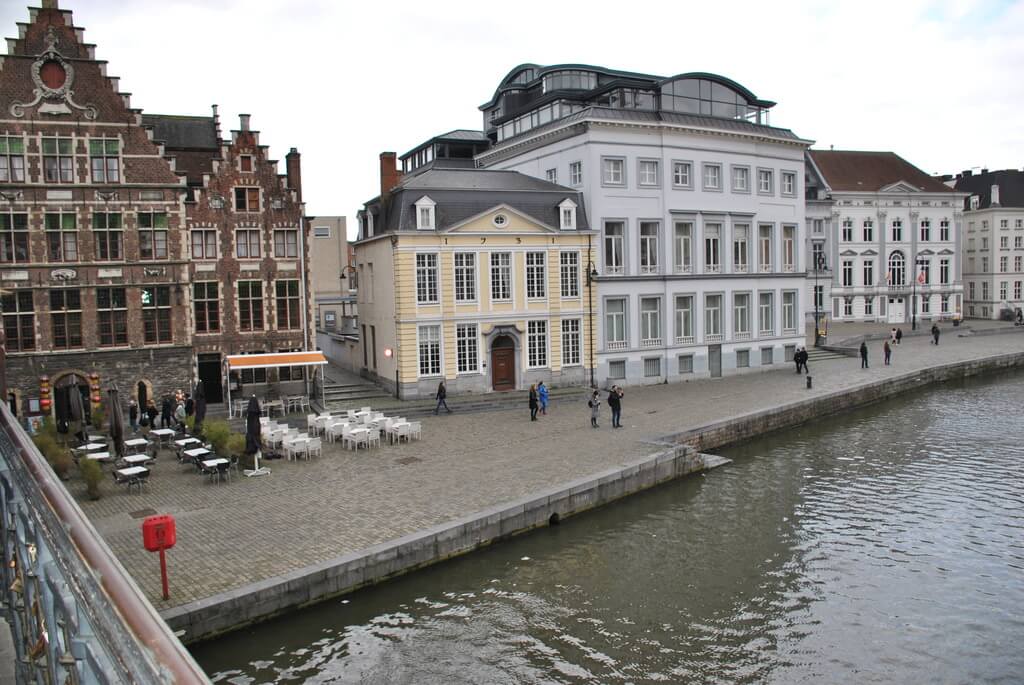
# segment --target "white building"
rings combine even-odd
[[[721,76],[695,73],[666,78],[579,65],[550,66],[520,65],[503,78],[492,99],[481,107],[492,147],[476,157],[479,166],[515,170],[583,191],[592,225],[599,233],[599,259],[588,270],[598,281],[597,382],[654,383],[733,373],[784,362],[804,339],[805,258],[800,248],[804,240],[804,152],[810,143],[788,130],[767,125],[768,111],[775,103],[758,99],[744,87]]]
[[[813,321],[816,297],[819,310],[836,321],[882,321],[894,324],[950,319],[961,312],[963,287],[961,275],[962,195],[890,152],[829,151],[811,150],[807,154],[807,260],[812,269],[808,283],[808,319]],[[816,280],[813,265],[823,266]]]
[[[955,178],[954,188],[968,195],[965,202],[966,240],[964,246],[965,313],[967,317],[996,319],[1015,315],[1023,309],[1022,284],[1024,280],[1024,172],[1018,170],[990,171],[983,169],[979,175],[967,170]]]

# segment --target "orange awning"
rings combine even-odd
[[[322,352],[318,351],[302,351],[304,352],[270,353],[243,355],[230,355],[226,357],[230,369],[277,368],[275,367],[324,365],[328,363]]]

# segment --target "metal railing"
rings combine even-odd
[[[100,536],[5,404],[0,409],[0,533],[2,537],[0,592],[15,646],[17,683],[174,683],[178,684],[209,683],[208,678],[151,605]]]

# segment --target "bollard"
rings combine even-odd
[[[807,374],[806,379],[806,385],[807,389],[812,389],[812,379],[813,377]]]

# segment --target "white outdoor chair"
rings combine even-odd
[[[336,442],[342,435],[344,430],[348,428],[350,424],[345,421],[337,421],[328,427],[327,434],[329,441]]]
[[[355,419],[356,410],[354,409],[349,409],[345,411],[348,418],[348,419],[353,420]]]
[[[307,458],[311,458],[314,456],[320,457],[322,454],[322,442],[320,438],[315,438],[310,440],[307,446]]]
[[[365,406],[360,408],[361,413],[362,412],[367,413],[371,412],[371,407],[369,406]]]
[[[315,423],[317,416],[314,414],[308,414],[306,418],[307,424],[307,432],[314,433],[315,431]]]
[[[410,433],[412,438],[418,440],[421,438],[421,422],[412,422],[409,424],[410,428]]]
[[[375,443],[378,448],[381,446],[380,433],[379,429],[370,429],[367,434],[367,446],[368,448]]]
[[[369,431],[360,431],[355,433],[349,438],[350,442],[353,446],[353,449],[358,449],[359,445],[366,445],[368,448],[369,442]]]
[[[284,443],[284,449],[289,459],[295,459],[300,455],[306,454],[306,446],[307,444],[305,440],[291,440]]]
[[[355,449],[355,438],[353,432],[354,425],[350,424],[343,427],[341,435],[342,447],[351,446],[352,449]]]
[[[411,431],[411,424],[405,423],[406,424],[401,424],[396,427],[396,437],[399,443],[404,437],[406,441],[410,441]]]

